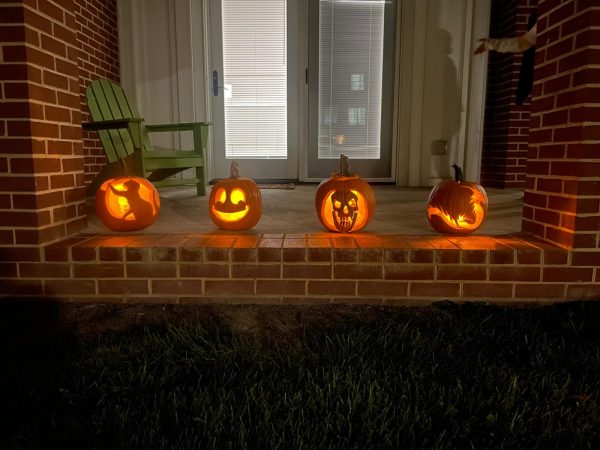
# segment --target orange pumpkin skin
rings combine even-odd
[[[434,187],[430,193],[427,209],[427,215],[429,222],[434,229],[441,233],[463,235],[472,233],[480,227],[486,217],[488,205],[487,195],[483,187],[477,183],[464,181],[462,171],[459,166],[453,165],[455,172],[455,180],[446,180]]]
[[[134,176],[122,176],[106,180],[96,192],[95,203],[97,215],[104,225],[115,231],[134,231],[146,228],[154,223],[160,211],[160,202],[158,193],[155,187],[146,179]]]
[[[348,158],[341,154],[340,161],[341,173],[335,174],[319,183],[315,197],[315,205],[318,219],[327,229],[337,232],[355,232],[364,228],[372,218],[375,213],[375,195],[370,185],[358,176],[348,173]]]
[[[213,187],[209,199],[209,215],[214,224],[221,229],[231,231],[247,230],[255,226],[261,218],[262,208],[262,198],[260,189],[256,183],[250,179],[240,177],[237,168],[237,163],[233,161],[231,167],[231,177],[218,181]]]

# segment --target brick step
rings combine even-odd
[[[598,252],[571,252],[523,234],[496,236],[384,235],[364,234],[346,235],[327,233],[301,234],[214,234],[97,235],[84,234],[44,247],[7,247],[0,249],[0,285],[5,296],[41,296],[62,301],[87,302],[230,303],[354,303],[404,305],[442,300],[463,301],[481,300],[501,302],[580,300],[600,297],[600,273],[594,265],[599,258]]]

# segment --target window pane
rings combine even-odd
[[[260,158],[278,158],[285,159],[287,155],[287,51],[286,28],[286,0],[222,0],[223,58],[223,77],[226,90],[224,94],[226,154],[227,159]]]
[[[381,0],[320,0],[319,13],[319,139],[318,158],[323,159],[336,159],[342,153],[350,157],[365,159],[380,159],[381,109],[385,2]]]

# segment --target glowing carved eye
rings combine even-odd
[[[353,199],[351,199],[348,203],[349,206],[353,208],[356,206],[356,201]]]
[[[238,188],[234,188],[231,193],[230,195],[231,203],[234,204],[238,204],[242,202],[245,202],[246,197],[244,192],[240,189]]]
[[[334,200],[334,208],[336,209],[340,209],[341,205],[341,202],[340,202],[336,200],[335,202]]]
[[[220,187],[215,196],[217,204],[218,203],[224,204],[226,201],[227,197],[225,189],[221,188]]]

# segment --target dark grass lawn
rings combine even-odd
[[[600,448],[600,302],[589,302],[530,308],[502,308],[481,304],[455,305],[447,302],[424,308],[390,308],[347,306],[97,306],[1,304],[2,366],[0,370],[1,420],[0,448],[307,448],[461,448]]]

